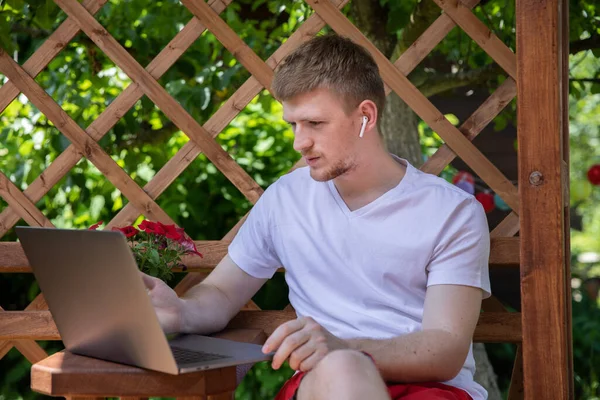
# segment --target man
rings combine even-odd
[[[420,172],[406,161],[386,151],[378,131],[379,114],[386,97],[377,66],[367,51],[341,36],[330,35],[313,38],[289,55],[277,71],[271,88],[283,104],[284,119],[290,123],[295,133],[294,148],[301,153],[307,165],[285,175],[267,189],[230,245],[228,254],[205,280],[179,299],[162,281],[145,277],[162,325],[167,332],[211,333],[220,330],[281,266],[285,266],[290,300],[299,317],[278,327],[264,344],[264,352],[277,351],[271,365],[278,369],[286,359],[297,372],[281,391],[277,399],[485,399],[488,393],[473,380],[472,336],[477,322],[482,299],[491,295],[488,273],[489,231],[484,211],[474,197],[438,177]]]

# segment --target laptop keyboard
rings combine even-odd
[[[187,364],[201,362],[212,361],[221,359],[230,358],[229,356],[219,354],[209,353],[201,351],[187,349],[174,346],[170,346],[177,364]]]

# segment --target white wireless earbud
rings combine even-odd
[[[362,121],[361,129],[359,135],[359,137],[363,137],[364,132],[366,127],[367,121],[368,123],[368,118],[367,116],[363,116]]]

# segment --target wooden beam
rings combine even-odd
[[[0,71],[10,79],[22,92],[56,127],[62,133],[102,172],[105,177],[127,196],[128,200],[136,203],[149,217],[164,223],[174,223],[172,219],[162,210],[104,150],[90,137],[86,133],[22,68],[0,47]]]
[[[515,358],[514,363],[509,389],[508,396],[508,400],[522,400],[524,397],[523,367],[522,352],[522,345],[518,345]]]
[[[488,298],[483,300],[482,303],[481,307],[484,312],[508,312],[508,311],[502,302],[496,297],[492,295],[492,296]]]
[[[474,341],[487,343],[498,342],[520,342],[521,338],[521,317],[520,313],[499,312],[485,312],[480,315],[479,322],[474,335]],[[262,329],[269,335],[281,324],[296,317],[295,311],[271,311],[263,310],[261,311],[241,311],[230,323],[229,328],[235,329],[237,328]]]
[[[37,49],[33,55],[24,63],[22,67],[30,76],[35,77],[60,53],[79,32],[78,26],[68,17]],[[20,91],[13,81],[8,80],[0,88],[0,114],[4,111],[7,106],[19,95]],[[92,14],[96,14],[107,0],[84,0],[81,4]]]
[[[14,311],[0,313],[0,340],[20,340],[24,339],[47,340],[60,340],[60,336],[49,311]],[[521,342],[521,313],[497,312],[485,312],[480,315],[479,322],[474,335],[474,341],[487,343],[498,342]],[[261,329],[269,336],[279,325],[296,317],[296,313],[292,311],[281,311],[261,310],[259,311],[242,311],[230,321],[227,329]]]
[[[52,223],[21,191],[6,175],[0,171],[0,198],[3,198],[21,217],[28,224],[32,226],[55,227]]]
[[[446,13],[442,13],[399,57],[394,64],[405,76],[408,76],[412,70],[426,58],[434,49],[456,26],[455,22]],[[471,9],[479,3],[479,0],[465,0],[461,2],[467,9]],[[386,95],[391,92],[391,88],[385,84]]]
[[[181,0],[181,3],[199,20],[204,24],[207,28],[219,41],[261,84],[266,89],[271,93],[271,83],[274,75],[273,71],[227,24],[226,22],[221,19],[217,13],[213,10],[203,1]]]
[[[565,252],[564,285],[565,295],[563,299],[565,304],[567,327],[567,359],[568,381],[569,385],[568,392],[571,400],[574,396],[573,348],[572,327],[572,304],[571,281],[571,274],[570,227],[570,178],[569,167],[570,163],[569,128],[569,68],[570,40],[569,17],[568,13],[569,1],[561,1],[561,44],[561,76],[562,126],[563,131],[562,138],[563,177],[564,187],[564,198],[563,209],[564,213],[563,226],[565,238],[564,245]]]
[[[518,237],[491,237],[491,245],[489,263],[491,266],[518,267],[519,263],[520,241]]]
[[[443,11],[451,17],[454,22],[458,25],[499,65],[513,78],[516,78],[516,59],[514,54],[485,24],[472,13],[470,9],[458,0],[434,0]]]
[[[25,339],[44,340],[60,340],[60,336],[52,317],[50,311],[6,311],[0,313],[0,340],[21,340]]]
[[[3,358],[6,353],[14,346],[22,354],[33,364],[40,361],[48,356],[44,349],[42,349],[38,343],[32,340],[24,340],[8,341],[0,340],[0,358]],[[40,294],[27,306],[26,311],[34,311],[47,310],[47,304],[42,294]],[[1,307],[0,307],[0,311],[4,311]]]
[[[520,227],[520,223],[518,215],[513,212],[511,212],[492,230],[490,234],[491,238],[500,237],[510,237],[514,236],[518,232]]]
[[[219,262],[226,255],[230,240],[218,240],[216,241],[194,241],[198,249],[203,255],[202,258],[195,256],[187,256],[183,258],[183,263],[188,267],[188,271],[211,271]],[[519,237],[495,237],[491,239],[491,246],[489,263],[493,267],[518,267],[519,263]],[[27,259],[19,242],[0,242],[0,273],[28,273],[32,272]],[[281,267],[280,272],[285,271]],[[182,270],[177,267],[176,271]]]
[[[139,85],[144,92],[165,114],[169,119],[203,150],[205,155],[229,180],[242,193],[254,204],[262,194],[263,190],[254,180],[212,137],[172,96],[127,52],[85,8],[75,0],[55,0],[55,3],[77,23],[82,31],[119,67],[135,82]],[[133,202],[134,198],[127,196]],[[96,142],[89,142],[93,146]],[[141,206],[139,210],[145,210]]]
[[[522,340],[521,317],[521,313],[515,312],[483,312],[480,315],[473,339],[474,342],[491,343],[518,343]]]
[[[516,5],[517,27],[518,88],[517,103],[518,111],[519,171],[521,259],[521,286],[523,329],[523,361],[525,389],[525,399],[568,399],[573,397],[569,357],[571,344],[569,335],[571,324],[568,308],[568,261],[565,250],[569,244],[565,231],[563,187],[565,170],[562,166],[564,146],[568,146],[564,136],[569,134],[563,120],[567,104],[563,102],[566,84],[563,80],[562,61],[568,45],[562,33],[563,18],[567,18],[567,4],[565,0],[550,0],[542,2],[535,0],[517,0]]]
[[[498,87],[490,97],[485,100],[471,116],[460,125],[459,131],[465,135],[467,139],[471,141],[480,134],[483,130],[510,102],[516,96],[516,83],[512,78],[508,78]],[[445,167],[453,161],[457,156],[448,145],[444,143],[438,149],[420,168],[422,171],[436,175],[439,175]]]
[[[195,241],[196,246],[203,257],[193,256],[186,256],[182,258],[183,263],[188,266],[190,270],[195,269],[199,269],[214,268],[226,254],[230,241],[222,240],[208,241]],[[20,243],[16,242],[0,242],[0,273],[28,273],[32,272],[27,259]],[[181,271],[181,268],[177,268],[176,271]]]
[[[151,75],[158,80],[195,41],[205,30],[203,26],[196,18],[192,18],[154,59],[150,62],[146,68]],[[35,203],[38,201],[74,167],[83,155],[72,143],[24,190],[24,194]],[[143,95],[143,91],[133,81],[85,130],[96,141],[100,140]],[[54,49],[67,44],[78,32],[78,25],[68,18],[38,49],[23,66],[24,70],[34,77],[57,55]],[[10,230],[18,221],[20,217],[11,207],[6,207],[0,214],[0,237]],[[4,95],[15,97],[20,93],[12,81],[8,81],[0,90],[0,110],[3,110]],[[172,157],[161,170],[170,165],[178,164],[177,171],[183,171],[190,162],[180,149],[176,156]],[[232,0],[209,0],[209,4],[218,12],[222,12]],[[153,198],[159,197],[151,183],[156,183],[154,179],[143,188]],[[121,220],[116,224],[129,225],[142,213],[138,212],[127,220]],[[134,204],[130,202],[124,208],[130,210],[137,210]],[[169,182],[162,181],[166,188],[177,176],[173,176]],[[2,90],[13,86],[17,92],[11,91],[7,92]],[[220,110],[208,120],[207,125],[219,114]],[[199,153],[189,157],[194,160]],[[161,174],[159,170],[155,178],[158,179]],[[99,0],[96,2],[104,4],[105,0]],[[83,1],[83,5],[91,2]],[[180,167],[178,159],[182,161]]]

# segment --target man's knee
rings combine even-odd
[[[360,352],[352,350],[336,350],[328,354],[318,363],[314,369],[307,374],[303,381],[306,381],[305,387],[314,385],[320,386],[325,382],[331,383],[338,382],[346,382],[354,380],[371,372],[376,372],[376,368],[370,358],[364,354]]]
[[[298,391],[298,399],[319,399],[331,395],[330,391],[339,391],[342,387],[346,390],[350,390],[355,385],[364,385],[366,380],[373,378],[378,381],[382,380],[377,369],[371,359],[363,353],[352,350],[337,350],[328,354],[303,378]]]

